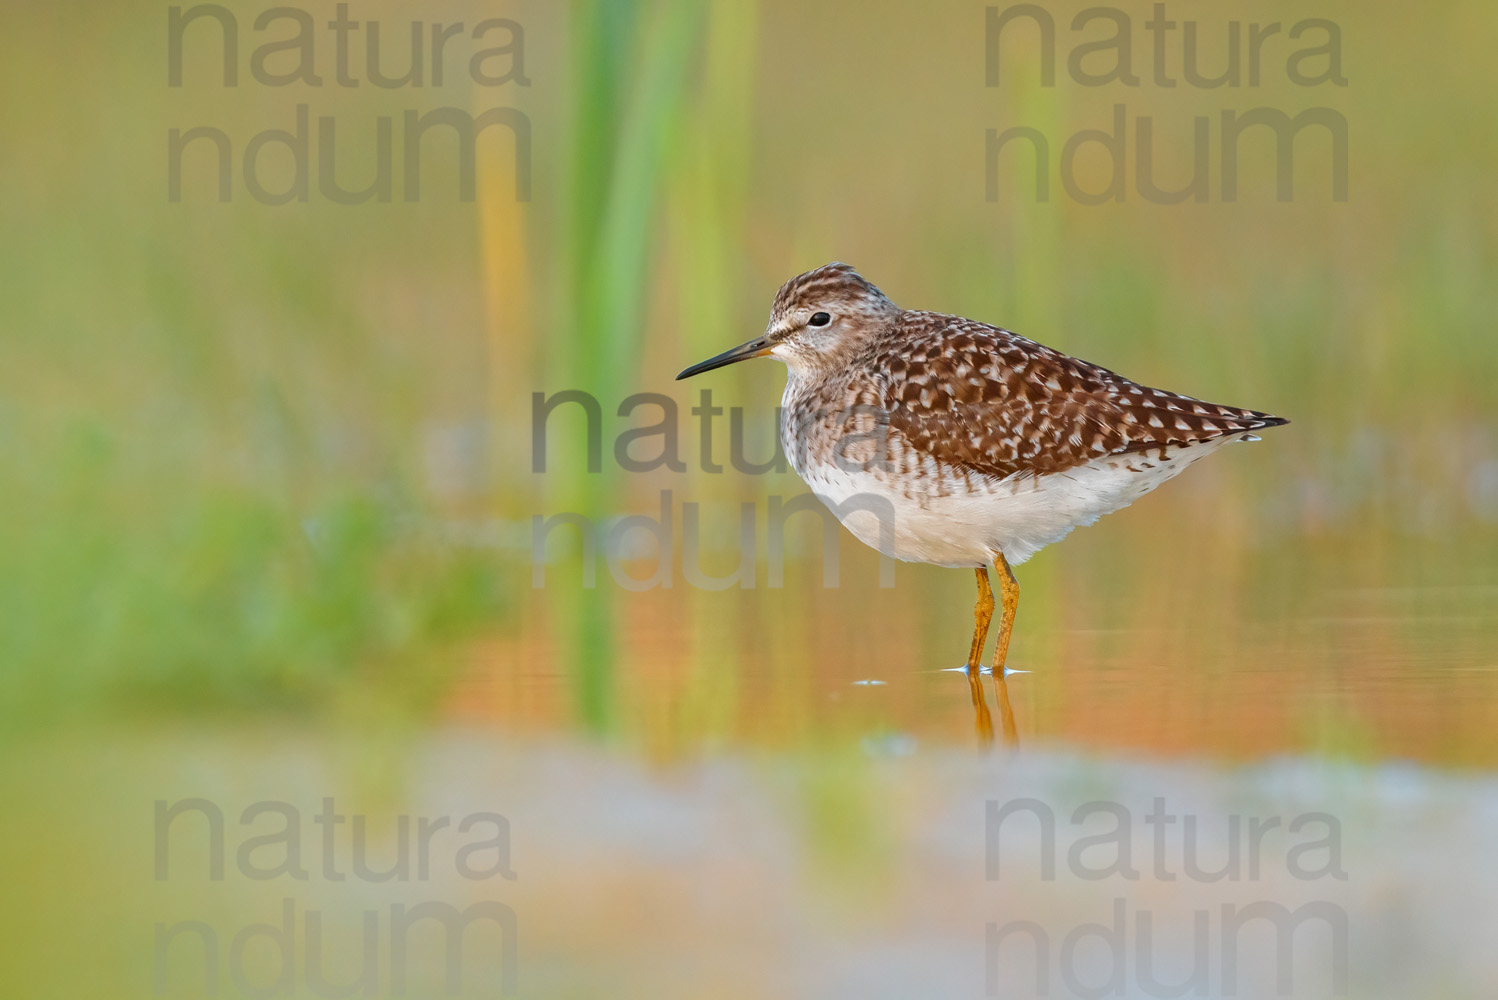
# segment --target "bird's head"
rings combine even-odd
[[[793,372],[808,372],[839,367],[847,363],[869,338],[899,316],[900,309],[848,264],[833,262],[790,279],[780,288],[773,301],[769,322],[764,333],[751,341],[685,369],[676,378],[682,379],[752,357],[773,356],[785,362]]]

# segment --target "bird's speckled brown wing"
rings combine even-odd
[[[1061,472],[1104,456],[1198,442],[1288,422],[1258,411],[1207,403],[1142,385],[999,328],[954,316],[925,312],[905,312],[889,337],[876,347],[869,370],[879,386],[881,408],[889,413],[889,424],[916,449],[943,464],[986,476],[1039,475]]]

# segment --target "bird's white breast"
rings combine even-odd
[[[815,494],[832,509],[844,526],[864,543],[898,559],[952,567],[985,566],[1000,551],[1012,565],[1022,563],[1041,548],[1065,537],[1071,530],[1130,504],[1237,435],[1158,451],[1105,456],[1063,472],[1037,476],[1014,476],[1001,480],[974,475],[969,477],[926,458],[914,473],[857,467],[808,455],[792,462]]]

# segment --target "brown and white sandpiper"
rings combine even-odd
[[[995,606],[986,566],[994,564],[999,574],[1003,611],[993,662],[994,677],[1003,675],[1020,590],[1011,569],[1070,531],[1131,503],[1229,441],[1258,440],[1253,431],[1288,422],[1264,412],[1210,403],[1143,385],[995,326],[953,315],[901,309],[847,264],[835,262],[792,278],[776,294],[763,335],[682,371],[678,380],[752,357],[773,356],[787,364],[789,375],[783,399],[781,443],[794,469],[858,539],[886,554],[907,561],[976,568],[978,599],[967,669],[977,672]]]

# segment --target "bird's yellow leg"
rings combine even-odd
[[[976,673],[980,667],[983,650],[995,607],[995,603],[986,567],[977,567],[976,572],[978,596],[974,610],[975,618],[975,628],[967,664],[969,673]]]
[[[999,631],[992,668],[993,675],[997,678],[1002,677],[1016,614],[1019,595],[1019,585],[1003,553],[999,551],[995,558],[995,566],[998,571],[1002,606]]]

